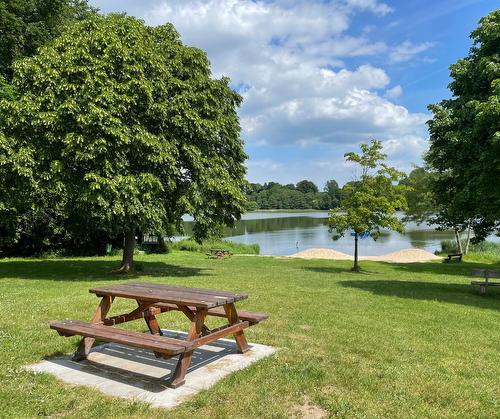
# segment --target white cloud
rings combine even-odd
[[[240,91],[244,98],[240,114],[244,137],[249,147],[292,145],[306,147],[323,145],[332,153],[334,148],[343,152],[356,149],[359,142],[375,138],[387,141],[397,138],[426,138],[425,122],[427,115],[412,112],[390,101],[401,94],[402,88],[398,85],[387,90],[391,79],[384,69],[368,64],[371,56],[388,56],[390,62],[402,62],[431,47],[431,43],[413,44],[407,41],[391,49],[384,42],[370,40],[370,30],[361,31],[361,35],[355,36],[348,31],[355,13],[361,11],[383,16],[393,11],[387,4],[374,0],[339,0],[330,2],[306,0],[278,0],[271,2],[247,0],[185,0],[164,2],[153,7],[144,17],[149,24],[173,23],[180,32],[185,43],[205,49],[211,61],[214,76],[228,75],[235,86],[246,86]],[[250,180],[266,176],[267,180],[285,178],[296,170],[300,179],[309,176],[315,180],[321,170],[314,160],[291,167],[272,160],[251,160],[248,164]],[[346,66],[351,56],[365,65]]]
[[[401,96],[402,92],[403,91],[401,86],[399,85],[394,86],[394,87],[387,90],[386,91],[384,96],[389,99],[395,99]]]
[[[393,48],[389,55],[391,62],[396,63],[408,61],[414,57],[422,52],[426,51],[434,45],[432,42],[426,42],[415,44],[409,41],[405,41],[397,46]]]
[[[390,138],[382,142],[383,150],[388,156],[389,163],[401,170],[408,172],[412,170],[414,164],[421,164],[423,154],[428,147],[428,142],[426,137],[415,135],[408,135],[406,136]]]
[[[378,15],[382,16],[387,14],[393,11],[391,7],[384,3],[377,2],[376,0],[347,0],[347,3],[349,6],[358,8],[362,10],[368,10]]]

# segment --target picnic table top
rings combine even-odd
[[[99,296],[110,296],[135,299],[135,300],[168,303],[205,308],[207,309],[233,303],[248,298],[247,294],[199,288],[193,288],[163,284],[140,282],[129,282],[131,283],[115,284],[103,287],[92,288],[88,291]]]

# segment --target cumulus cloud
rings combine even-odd
[[[415,44],[409,41],[405,41],[394,48],[390,53],[389,57],[392,63],[396,63],[408,61],[412,59],[417,55],[431,48],[434,44],[431,42],[426,42]]]
[[[357,37],[349,30],[352,20],[359,11],[370,13],[377,19],[392,12],[392,8],[385,3],[375,0],[340,0],[334,1],[278,0],[269,2],[249,0],[186,0],[162,2],[151,8],[144,16],[147,22],[154,25],[172,22],[180,32],[185,43],[207,50],[215,76],[227,75],[244,98],[240,114],[244,137],[249,147],[294,145],[300,147],[319,145],[341,148],[348,145],[353,150],[358,143],[375,137],[387,141],[397,138],[417,138],[425,142],[426,133],[424,125],[427,115],[412,112],[390,101],[401,95],[402,89],[399,85],[388,89],[390,78],[386,70],[369,64],[370,58],[376,55],[389,57],[388,62],[404,62],[431,47],[430,43],[416,44],[406,41],[393,48],[383,42],[370,40],[370,30],[363,30]],[[265,159],[257,160],[248,162],[250,180],[255,173],[284,174],[289,168],[285,165]],[[312,160],[301,168],[312,173],[319,168]],[[351,66],[347,64],[353,57],[366,64]],[[396,147],[392,146],[390,153],[395,153]]]
[[[402,92],[403,91],[401,86],[399,85],[394,86],[394,87],[387,90],[386,91],[384,96],[389,99],[395,99],[401,96]]]

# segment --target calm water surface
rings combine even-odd
[[[244,214],[241,221],[237,222],[234,229],[226,229],[226,239],[237,243],[252,244],[256,243],[260,245],[261,255],[289,255],[310,248],[329,248],[349,254],[353,253],[354,240],[349,234],[337,241],[333,241],[326,222],[328,215],[327,211],[303,212],[253,212]],[[403,249],[414,247],[423,249],[433,252],[440,249],[440,241],[454,238],[452,231],[436,231],[431,227],[424,225],[418,226],[410,222],[406,227],[406,231],[404,235],[394,232],[386,231],[375,241],[370,238],[360,240],[359,245],[360,255],[380,255]],[[186,234],[190,234],[192,226],[192,219],[186,217],[185,222]]]

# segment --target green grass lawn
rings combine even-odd
[[[268,417],[288,417],[306,403],[317,406],[335,417],[465,417],[500,417],[500,289],[491,289],[485,297],[469,285],[471,269],[482,265],[470,262],[454,263],[391,264],[362,261],[363,274],[349,273],[350,262],[238,256],[223,260],[209,260],[202,253],[176,252],[168,255],[138,256],[138,273],[127,276],[114,276],[108,272],[117,267],[117,258],[13,259],[0,261],[0,417]],[[89,388],[68,386],[49,375],[26,372],[21,366],[76,349],[78,337],[64,338],[48,328],[48,321],[54,319],[90,319],[98,299],[87,291],[90,286],[136,280],[248,292],[251,298],[238,304],[244,309],[267,312],[271,319],[247,330],[248,340],[279,347],[277,353],[221,380],[216,385],[171,411],[152,409],[146,405],[108,397]],[[186,323],[179,313],[168,313],[161,316],[163,328],[186,329]],[[145,324],[134,322],[131,326],[145,330]],[[123,301],[118,308],[126,308]]]

